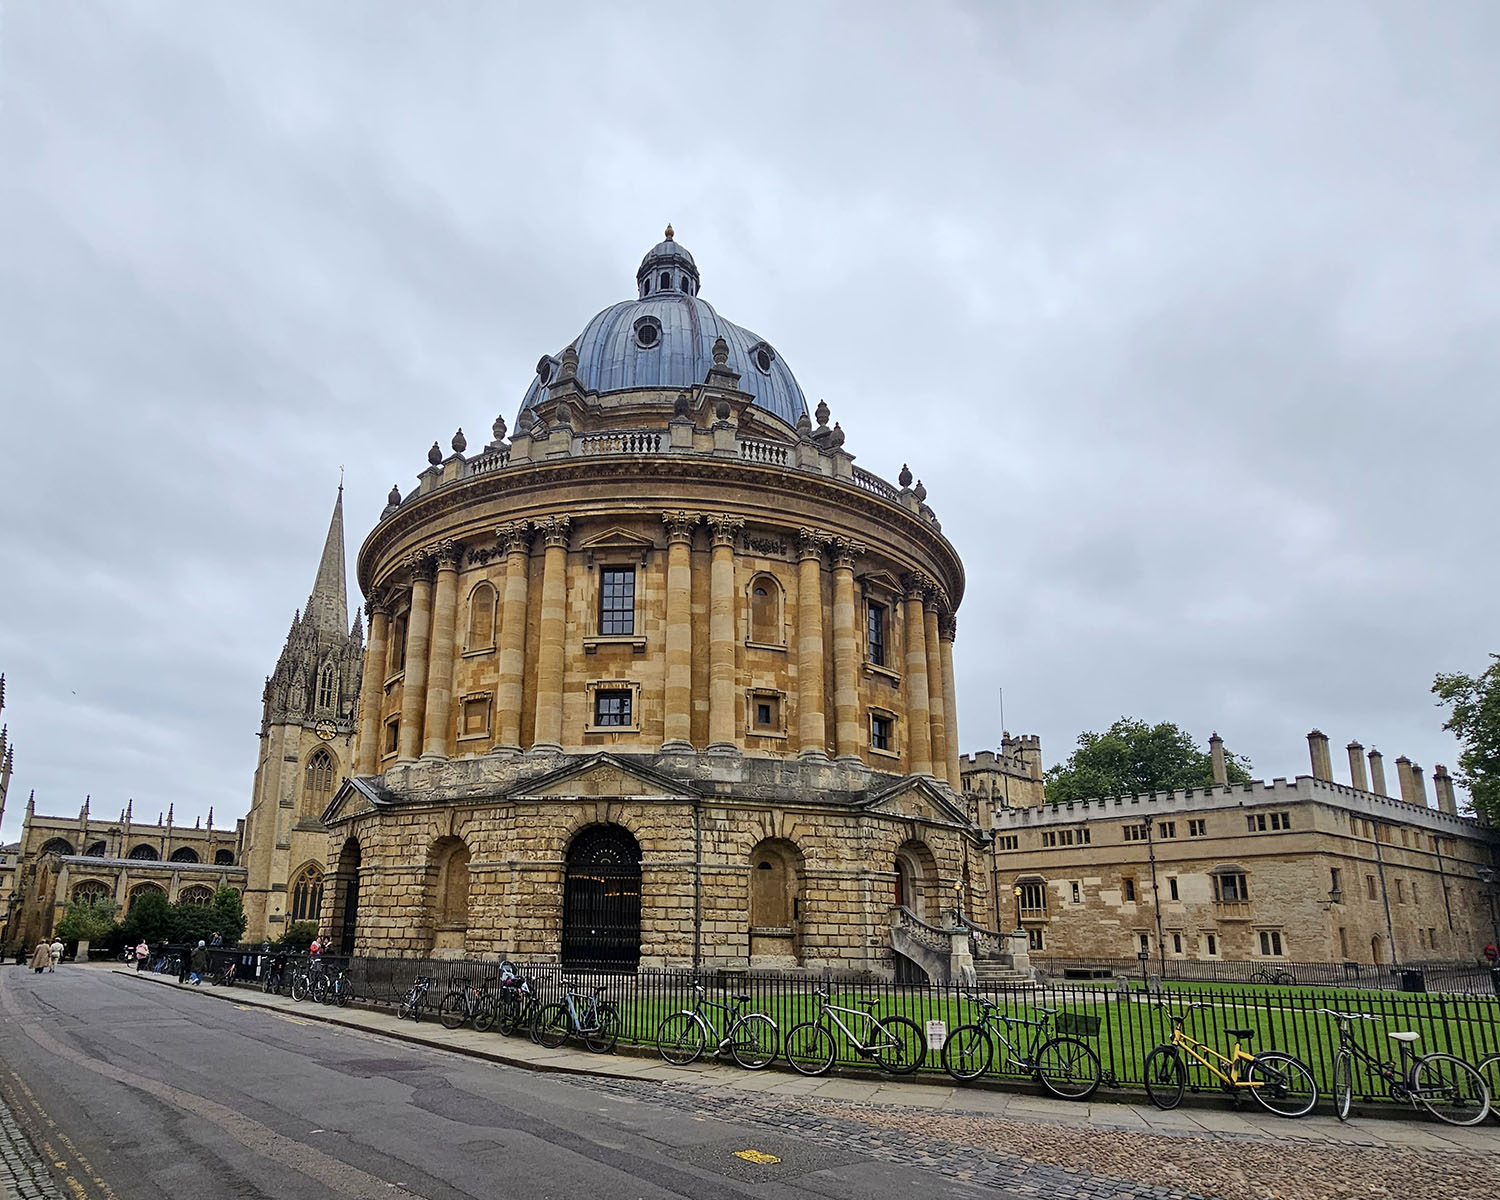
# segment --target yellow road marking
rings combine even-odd
[[[779,1157],[753,1149],[746,1149],[734,1152],[735,1156],[752,1163],[759,1165],[769,1165],[781,1162]]]

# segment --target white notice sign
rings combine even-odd
[[[926,1024],[926,1033],[928,1049],[932,1051],[940,1051],[945,1044],[947,1035],[946,1023],[941,1020],[928,1020]]]

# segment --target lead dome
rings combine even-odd
[[[613,304],[593,317],[571,344],[578,356],[577,381],[585,391],[604,394],[638,391],[673,393],[703,383],[714,364],[713,347],[722,336],[728,350],[727,367],[740,375],[739,389],[752,397],[756,407],[793,427],[808,410],[803,392],[790,369],[769,341],[723,317],[699,295],[700,277],[693,255],[677,241],[669,224],[664,239],[645,254],[636,275],[638,298]],[[563,351],[542,357],[520,408],[515,427],[528,428],[530,412],[545,403],[561,368]]]

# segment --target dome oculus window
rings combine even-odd
[[[649,349],[655,348],[659,344],[661,336],[661,327],[659,321],[654,317],[647,316],[639,319],[634,327],[636,343],[642,348]]]
[[[760,372],[768,375],[775,359],[775,352],[766,342],[759,342],[750,351],[750,358]]]
[[[537,365],[537,373],[540,383],[545,387],[551,378],[553,367],[552,359],[548,356],[543,356],[539,361]]]

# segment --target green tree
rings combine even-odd
[[[217,890],[211,902],[207,905],[179,903],[171,907],[170,939],[176,942],[195,943],[199,940],[209,941],[214,933],[221,934],[226,945],[237,945],[243,934],[246,926],[240,895],[234,888],[225,887]]]
[[[1442,727],[1456,736],[1461,744],[1456,778],[1469,792],[1474,809],[1494,822],[1500,821],[1500,655],[1491,654],[1489,667],[1476,677],[1461,673],[1437,674],[1431,691],[1452,711]]]
[[[299,952],[307,950],[320,929],[316,921],[300,921],[293,923],[287,927],[281,937],[271,944],[273,949]]]
[[[1212,785],[1213,778],[1210,754],[1199,747],[1190,734],[1168,721],[1152,725],[1140,720],[1122,717],[1103,733],[1084,732],[1077,738],[1077,748],[1065,762],[1052,766],[1045,774],[1046,801],[1055,803]],[[1226,772],[1230,784],[1251,782],[1249,759],[1226,752]]]
[[[133,944],[143,939],[151,944],[171,938],[173,922],[172,908],[168,903],[165,893],[153,888],[139,893],[121,926],[127,942]]]
[[[64,915],[55,927],[54,936],[65,942],[87,940],[96,946],[105,941],[117,928],[116,918],[117,906],[111,901],[101,899],[88,901],[72,900],[67,906]]]

